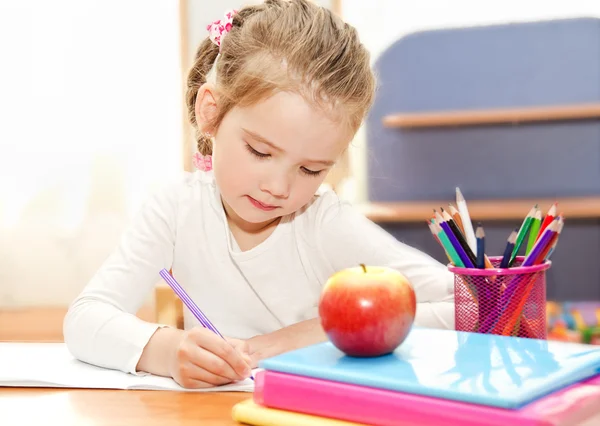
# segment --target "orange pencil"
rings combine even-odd
[[[452,217],[456,224],[463,234],[465,234],[465,232],[463,224],[462,219],[458,210],[451,204],[449,204],[449,209],[451,217]]]

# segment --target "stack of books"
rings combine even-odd
[[[504,426],[509,424],[547,426],[600,425],[600,348],[582,344],[486,334],[414,327],[407,338],[392,354],[369,358],[348,357],[328,342],[285,353],[262,361],[256,377],[254,396],[233,406],[232,415],[237,422],[253,425],[349,425],[357,424],[380,425],[473,425]]]

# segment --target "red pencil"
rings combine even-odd
[[[536,264],[542,263],[548,259],[555,248],[557,244],[559,238],[564,225],[564,221],[562,213],[557,216],[557,221],[556,232],[553,236],[551,240],[545,249],[536,260]]]
[[[539,264],[544,262],[547,256],[551,249],[555,246],[560,233],[559,232],[562,217],[558,216],[555,220],[556,224],[550,224],[552,225],[551,229],[553,230],[553,234],[550,240],[544,249],[540,253],[534,262],[534,264]]]
[[[550,225],[554,219],[556,215],[557,207],[557,203],[554,203],[550,208],[541,225],[537,236],[536,241],[542,236],[544,231],[548,225]]]

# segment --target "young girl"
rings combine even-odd
[[[188,80],[187,101],[190,119],[198,131],[199,171],[185,174],[182,180],[167,186],[146,204],[118,246],[69,309],[64,325],[64,338],[73,356],[88,363],[135,374],[151,373],[171,377],[184,387],[194,388],[224,384],[247,377],[260,359],[326,340],[318,318],[318,301],[323,284],[334,271],[363,264],[393,267],[405,275],[414,287],[418,302],[415,325],[453,329],[452,276],[443,265],[424,254],[401,243],[338,199],[333,192],[317,192],[327,173],[348,146],[372,102],[375,86],[367,52],[353,29],[330,12],[306,0],[268,0],[263,4],[231,12],[208,28],[209,34],[200,47]],[[185,311],[185,331],[141,321],[134,315],[160,279],[160,269],[168,269],[228,341],[200,326],[191,314]]]

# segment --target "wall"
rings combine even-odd
[[[600,17],[600,2],[593,0],[533,0],[523,1],[517,0],[493,1],[465,0],[422,0],[418,1],[402,0],[374,0],[367,2],[360,0],[342,0],[342,16],[358,30],[362,40],[371,53],[373,62],[392,43],[402,36],[412,32],[429,29],[484,25],[488,24],[586,16]],[[354,196],[357,201],[367,201],[366,181],[368,172],[366,167],[367,158],[370,154],[365,142],[364,132],[361,130],[355,139],[351,152],[351,166],[355,181],[356,192]]]
[[[600,56],[600,18],[569,18],[534,22],[420,32],[401,39],[379,56],[376,65],[382,88],[367,122],[370,175],[368,184],[370,201],[431,200],[451,200],[458,185],[470,202],[476,199],[531,199],[531,204],[523,209],[523,217],[532,205],[544,198],[579,196],[594,196],[600,194],[600,121],[594,120],[479,126],[411,129],[385,128],[381,126],[382,117],[392,112],[449,110],[540,105],[574,104],[600,101]],[[598,300],[600,296],[600,268],[595,260],[600,256],[598,220],[578,220],[569,213],[566,205],[558,204],[559,211],[565,211],[567,223],[547,278],[547,296],[552,300]],[[384,226],[397,238],[436,256],[441,262],[446,259],[423,222],[414,224],[396,224]],[[483,220],[486,237],[486,251],[490,256],[502,254],[507,237],[520,220],[495,221]],[[551,205],[545,201],[540,206],[544,214]],[[440,209],[437,203],[429,207]]]

